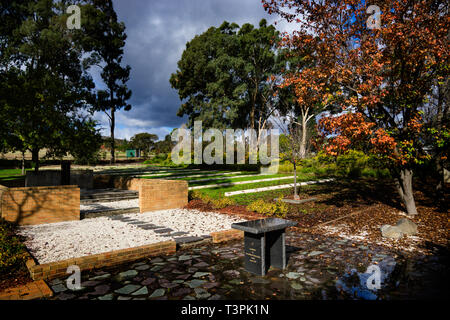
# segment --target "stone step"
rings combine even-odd
[[[115,202],[125,200],[132,200],[140,198],[136,195],[129,195],[127,196],[121,196],[109,197],[105,197],[89,199],[80,199],[80,204],[82,205],[86,205],[98,203],[109,202]]]
[[[80,197],[82,199],[90,199],[105,198],[124,197],[133,196],[138,197],[138,191],[128,190],[105,189],[104,189],[103,190],[91,191],[85,191],[81,192]]]
[[[105,210],[99,210],[81,211],[80,213],[81,219],[85,219],[101,217],[105,217],[126,214],[135,213],[139,213],[140,211],[139,207],[134,207],[132,208],[113,209]]]

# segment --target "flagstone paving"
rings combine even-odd
[[[204,244],[192,248],[180,250],[174,255],[141,260],[112,268],[105,268],[88,272],[82,272],[82,290],[73,291],[68,289],[63,278],[47,282],[55,294],[51,299],[62,300],[78,299],[119,300],[188,300],[257,299],[406,299],[424,296],[443,298],[439,285],[446,280],[441,277],[448,272],[448,255],[437,254],[430,257],[407,257],[400,253],[385,248],[360,243],[349,240],[305,234],[289,233],[286,238],[287,244],[288,265],[285,270],[272,269],[263,277],[247,273],[243,266],[243,241],[236,241],[220,245]],[[369,274],[364,272],[371,264],[377,264],[384,273],[381,290],[369,290],[365,284]]]

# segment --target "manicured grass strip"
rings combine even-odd
[[[242,174],[242,172],[238,172],[226,172],[207,174],[209,173],[203,174],[191,175],[179,176],[172,178],[174,179],[193,178],[203,177],[220,176],[229,175]],[[213,172],[215,171],[211,171],[209,172]]]
[[[206,177],[204,178],[190,177],[188,177],[183,178],[181,179],[189,182],[206,182],[211,180],[215,180],[226,179],[237,177],[241,177],[245,175],[249,175],[248,176],[252,175],[256,176],[259,175],[259,172],[251,171],[243,171],[239,174],[232,174],[231,172],[226,175],[222,173],[218,173],[216,177],[215,175],[214,178],[210,178]]]
[[[294,186],[293,182],[292,184],[288,184],[275,186],[264,187],[251,189],[236,191],[230,192],[226,192],[223,194],[227,197],[240,194],[255,193],[266,191],[284,189],[291,188],[295,187]],[[301,182],[297,184],[301,186],[320,183],[330,182],[336,180],[334,179],[323,179],[315,181]]]
[[[288,177],[283,177],[269,178],[257,180],[243,181],[233,182],[229,182],[217,184],[207,185],[194,186],[187,188],[190,190],[200,189],[216,187],[225,187],[239,185],[246,184],[250,184],[260,182],[266,182],[283,180],[292,179],[295,177],[293,176],[286,176]]]
[[[21,169],[3,169],[1,170],[0,171],[0,178],[6,178],[13,177],[22,176],[21,173],[22,172]],[[30,171],[34,169],[26,169],[26,171]]]
[[[106,174],[115,175],[119,175],[123,174],[125,175],[142,174],[151,173],[149,174],[156,173],[154,174],[166,173],[166,174],[182,172],[198,172],[199,169],[189,169],[169,170],[161,170],[145,169],[139,170],[134,169],[136,170],[112,170],[97,171],[96,173]]]
[[[234,191],[250,189],[268,186],[282,185],[288,183],[293,183],[293,178],[292,181],[284,181],[286,180],[276,181],[261,182],[255,183],[242,185],[238,185],[227,187],[213,187],[209,186],[209,188],[205,189],[196,190],[194,191],[199,192],[208,196],[211,198],[216,199],[223,198],[225,192],[229,192]],[[297,180],[298,182],[314,180],[318,179],[316,175],[312,173],[305,174],[297,174]]]
[[[190,177],[196,174],[202,173],[203,174],[198,176],[204,176],[202,175],[207,174],[210,172],[217,172],[217,174],[224,174],[223,172],[219,172],[210,170],[211,171],[200,171],[192,172],[194,171],[178,172],[172,172],[157,174],[143,175],[135,176],[137,177],[149,179],[168,179],[172,178],[174,179],[179,178]]]
[[[226,177],[222,174],[218,177],[202,179],[194,179],[192,178],[182,179],[186,181],[191,185],[200,184],[205,184],[205,182],[210,182],[215,181],[214,183],[218,182],[216,181],[222,182],[231,181],[231,179],[235,179],[251,177],[256,177],[260,176],[260,174],[240,175],[229,174],[231,175]]]
[[[213,187],[213,185],[224,186],[229,186],[227,185],[221,185],[223,184],[239,182],[245,182],[252,183],[252,181],[263,181],[264,179],[277,178],[283,178],[288,179],[287,177],[293,178],[293,176],[288,174],[275,174],[271,175],[257,174],[258,175],[252,174],[254,175],[242,175],[238,176],[226,177],[215,178],[215,181],[205,181],[201,180],[193,181],[188,181],[189,186],[206,186]],[[208,179],[203,179],[206,180]]]
[[[236,204],[243,205],[247,205],[254,201],[259,199],[263,199],[268,201],[272,201],[273,199],[282,197],[283,198],[293,195],[293,188],[291,189],[284,189],[264,191],[257,193],[251,193],[235,195],[230,197]],[[324,184],[315,184],[313,185],[309,185],[298,187],[298,193],[306,193],[310,191],[317,190],[322,190]]]

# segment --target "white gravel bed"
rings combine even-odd
[[[110,202],[101,202],[90,204],[80,205],[80,212],[84,212],[95,211],[99,210],[104,211],[122,209],[139,207],[139,199],[134,199],[130,200],[125,200]]]
[[[116,250],[140,246],[174,239],[170,237],[165,237],[156,233],[152,230],[146,230],[126,222],[118,220],[113,220],[107,217],[100,217],[91,219],[31,226],[23,226],[19,228],[19,233],[26,237],[25,245],[40,264],[58,261]],[[182,237],[208,235],[212,232],[230,229],[233,222],[240,222],[245,220],[235,218],[222,214],[211,212],[206,213],[187,209],[172,209],[138,214],[125,214],[120,216],[131,218],[135,220],[151,223],[155,225],[170,228],[175,232],[180,231],[189,232]]]

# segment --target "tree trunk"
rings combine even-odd
[[[25,175],[25,151],[22,151],[22,175]]]
[[[300,144],[299,149],[299,153],[300,159],[304,159],[306,156],[306,151],[307,135],[306,124],[307,126],[306,120],[306,116],[305,116],[303,117],[302,118],[302,132]]]
[[[417,211],[414,198],[413,193],[412,183],[413,171],[409,169],[402,169],[397,176],[396,181],[396,186],[399,193],[401,199],[406,209],[408,215],[411,216],[417,215]]]
[[[299,196],[297,192],[297,170],[296,161],[293,162],[294,170],[294,200],[299,200],[300,197]]]
[[[114,164],[116,162],[115,155],[115,139],[114,135],[115,125],[115,108],[113,107],[111,107],[111,157],[110,164]]]
[[[440,159],[440,155],[436,155],[436,173],[437,183],[435,188],[436,192],[436,196],[439,200],[443,200],[444,194],[444,188],[445,184],[444,171],[443,161]]]
[[[37,173],[39,170],[39,149],[32,149],[32,162],[33,162],[35,166],[34,171]]]

